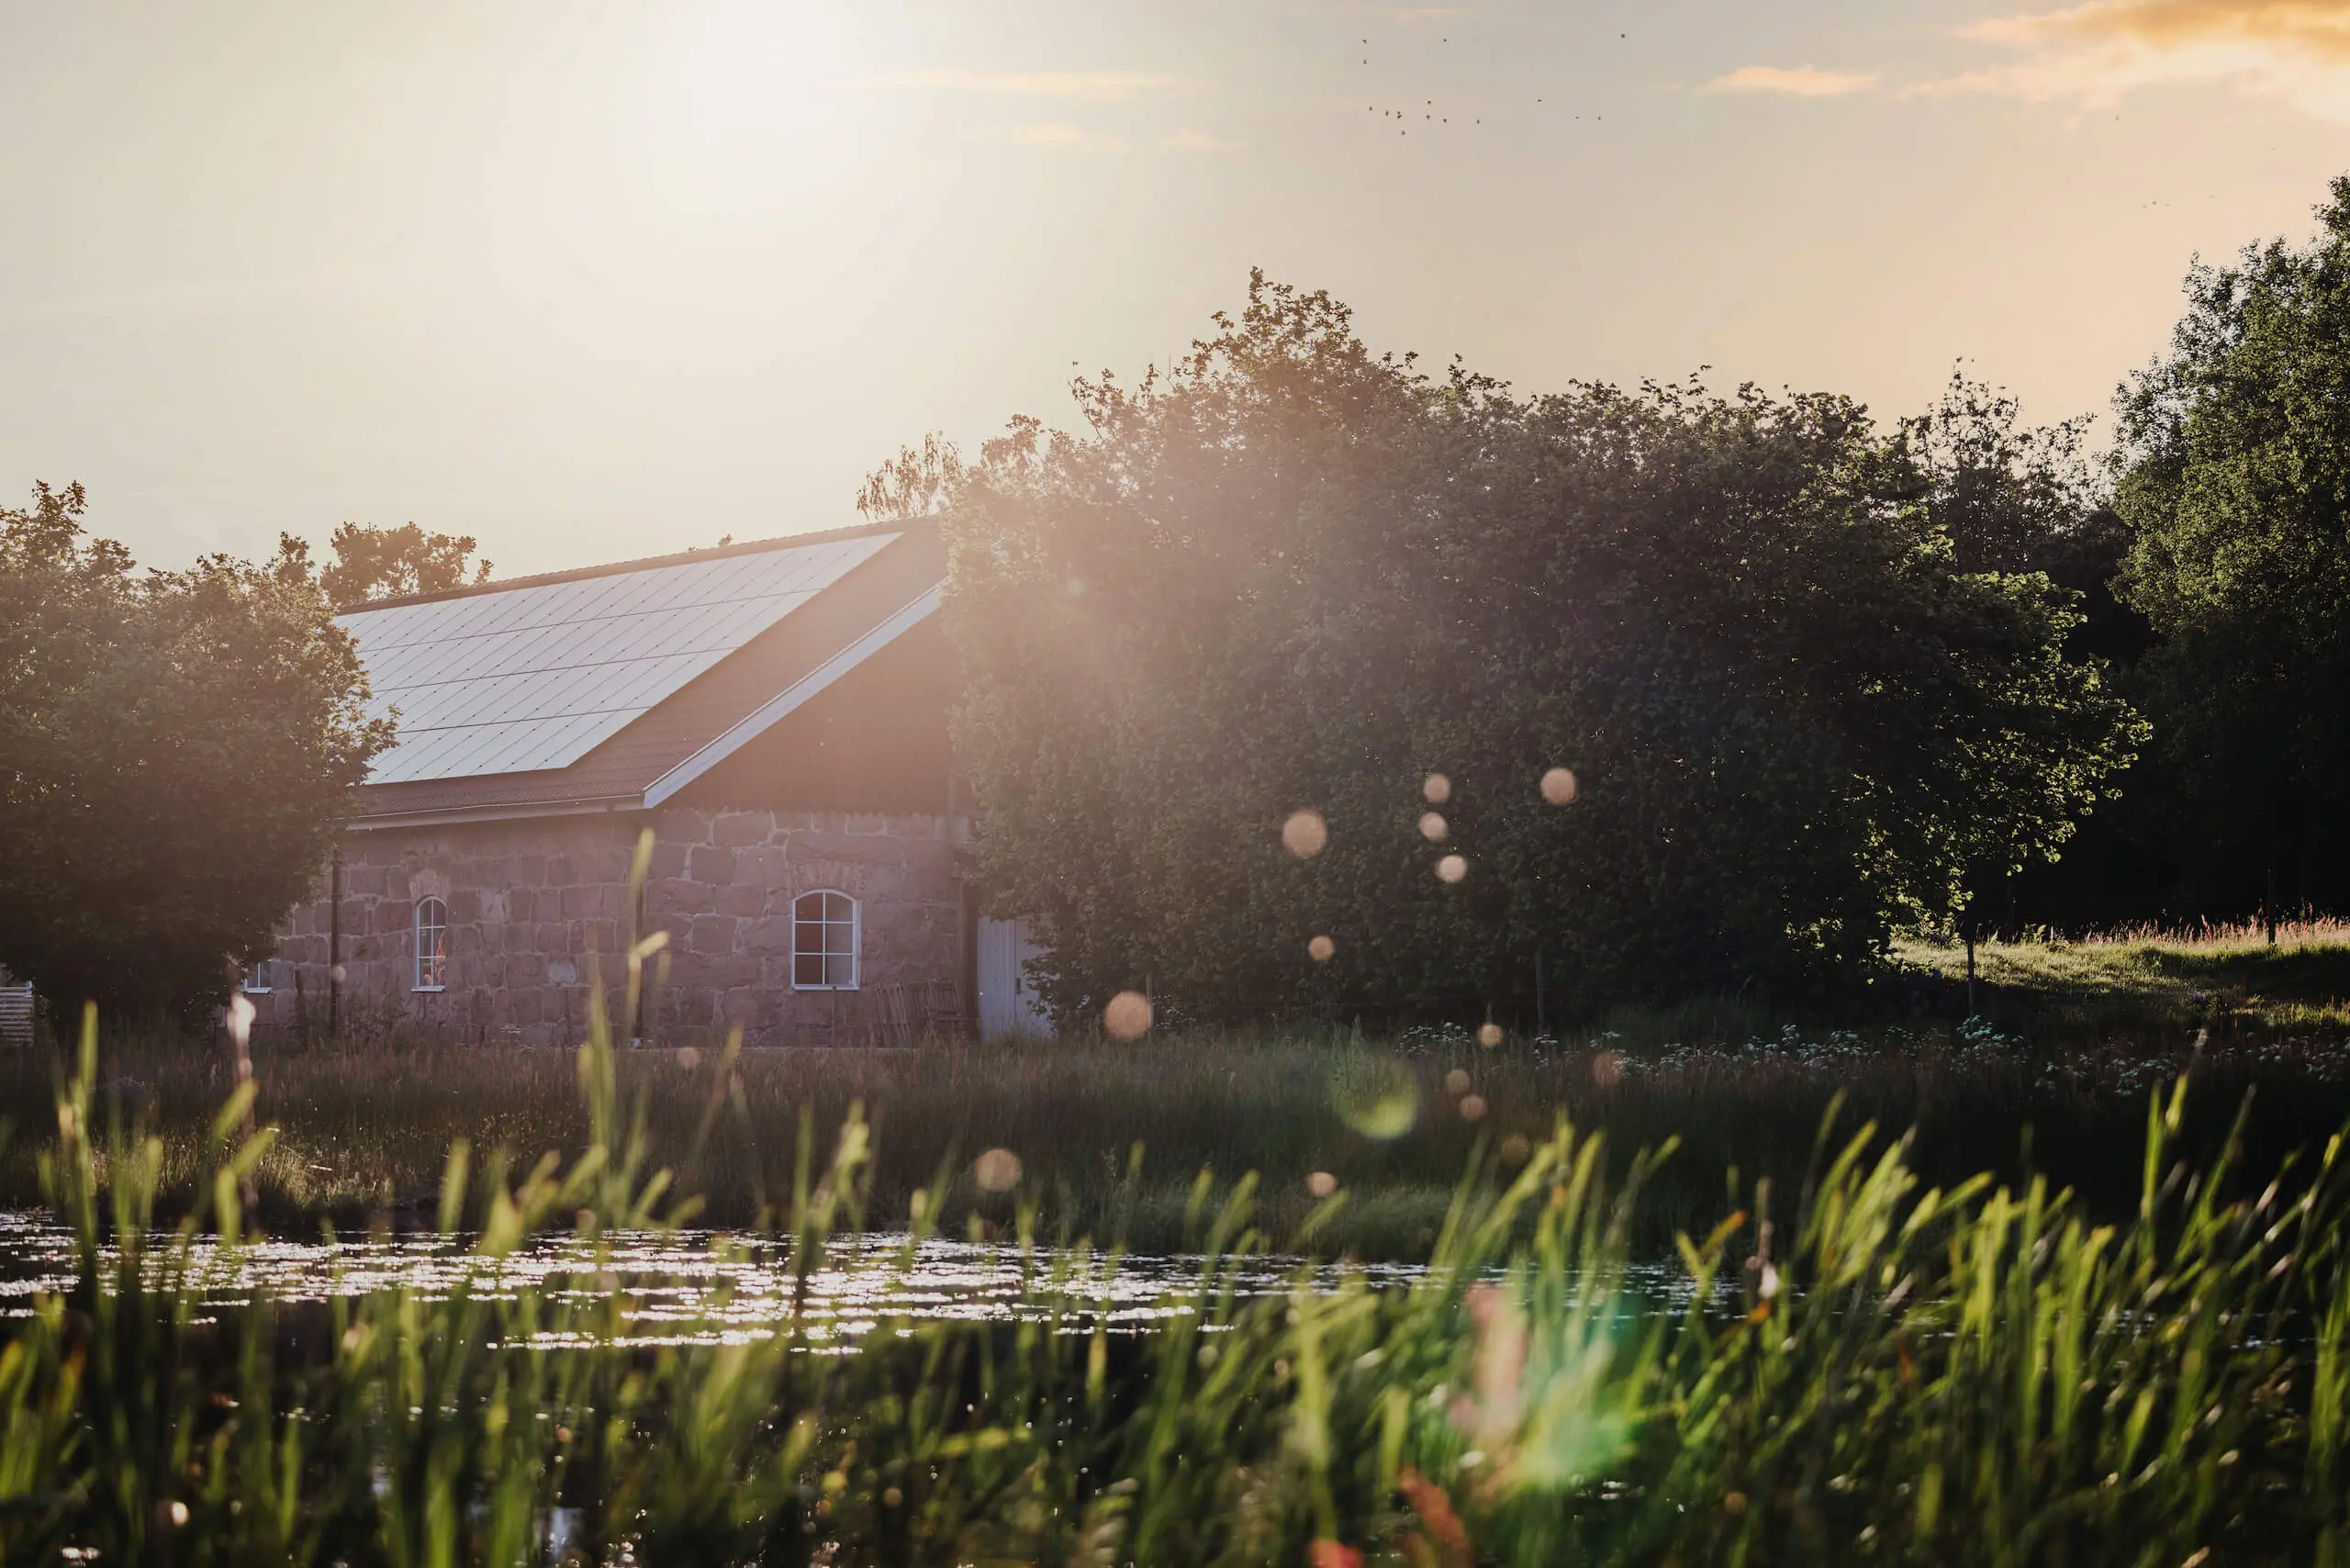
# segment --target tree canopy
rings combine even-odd
[[[62,1005],[92,999],[117,1012],[186,1011],[221,997],[236,970],[269,950],[274,927],[316,876],[370,757],[391,742],[390,725],[364,718],[365,678],[351,641],[334,626],[328,599],[310,581],[215,554],[183,571],[139,571],[121,544],[84,534],[83,489],[39,487],[28,509],[0,510],[0,963]]]
[[[472,561],[478,545],[473,536],[428,532],[413,521],[391,528],[344,521],[329,539],[334,561],[315,570],[316,581],[330,602],[339,607],[402,595],[440,592],[488,580],[493,569],[489,560]],[[273,571],[290,580],[309,581],[314,574],[309,543],[294,534],[281,534]]]
[[[1539,955],[1563,1006],[1702,989],[1789,991],[1879,960],[1895,922],[1963,904],[1969,877],[2053,855],[2132,752],[2139,726],[2091,664],[2065,654],[2077,599],[2042,573],[1978,568],[1953,545],[1954,492],[1918,431],[1884,434],[1841,398],[1583,385],[1529,398],[1458,365],[1438,377],[1362,345],[1342,304],[1257,278],[1246,307],[1163,377],[1078,382],[1083,430],[1063,434],[1021,420],[967,467],[950,452],[908,453],[867,487],[867,510],[943,509],[955,552],[947,614],[968,669],[957,738],[981,800],[980,867],[999,909],[1035,915],[1053,950],[1046,996],[1066,1013],[1135,985],[1194,1018],[1337,1009],[1388,1016],[1525,1003]],[[1328,845],[1302,861],[1282,847],[1282,822],[1299,809],[1321,814]],[[1572,804],[1551,804],[1539,784],[1556,767],[1578,781]]]
[[[2117,509],[2132,532],[2121,592],[2162,638],[2141,664],[2138,686],[2158,729],[2160,754],[2176,783],[2174,830],[2188,906],[2238,913],[2266,901],[2273,874],[2279,902],[2336,907],[2350,894],[2350,799],[2343,784],[2350,759],[2350,445],[2343,423],[2350,400],[2350,176],[2334,181],[2313,242],[2249,247],[2232,266],[2198,265],[2187,277],[2188,308],[2166,354],[2121,389]]]

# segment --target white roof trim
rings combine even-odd
[[[940,609],[943,582],[928,589],[650,785],[643,794],[645,806],[656,808],[867,660],[894,640]]]
[[[415,827],[452,826],[476,823],[581,815],[610,815],[643,810],[642,801],[633,794],[597,800],[503,804],[358,816],[346,824],[347,830],[353,833]]]

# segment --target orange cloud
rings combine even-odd
[[[1708,91],[1758,93],[1804,97],[1827,97],[1851,95],[1872,90],[1880,80],[1880,73],[1824,71],[1807,64],[1790,68],[1759,65],[1745,66],[1707,83]]]
[[[2224,83],[2260,95],[2280,97],[2326,118],[2350,119],[2350,0],[2087,0],[2066,7],[1988,19],[1966,28],[1962,35],[2016,51],[2009,63],[1922,86],[1922,92],[1986,92],[2030,98],[2109,103],[2132,89],[2186,83]]]

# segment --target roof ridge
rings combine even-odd
[[[594,566],[558,570],[513,578],[476,583],[453,588],[357,601],[333,606],[335,615],[341,616],[577,580],[604,576],[828,543],[875,534],[904,532],[931,521],[927,517],[866,523],[701,548]]]

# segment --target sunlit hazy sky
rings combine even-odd
[[[321,538],[341,519],[474,532],[505,575],[845,523],[863,473],[932,429],[972,443],[1020,411],[1065,420],[1072,372],[1161,362],[1243,296],[1249,266],[1345,297],[1371,344],[1467,362],[1527,387],[1686,374],[1852,392],[1887,417],[1924,403],[1962,356],[2046,420],[2104,408],[2115,381],[2165,342],[2187,263],[2278,232],[2302,238],[2329,176],[2350,169],[2350,0],[1589,0],[1430,8],[1274,4],[0,4],[0,498],[20,498],[37,478],[89,486],[94,525],[162,566],[212,549],[264,554],[281,529]]]

